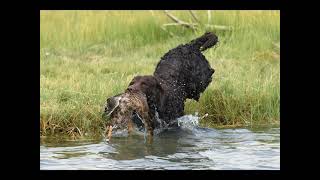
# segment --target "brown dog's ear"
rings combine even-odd
[[[121,96],[115,96],[108,98],[106,102],[105,107],[104,114],[105,112],[106,116],[109,116],[119,105],[119,101],[121,100]]]

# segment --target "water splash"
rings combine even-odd
[[[160,124],[160,127],[155,129],[154,131],[154,135],[157,135],[167,129],[168,129],[169,125],[170,124],[168,124],[164,121],[159,118],[159,114],[156,108],[155,109],[155,117],[156,121]]]
[[[198,116],[198,112],[196,112],[195,115],[185,115],[177,119],[178,126],[183,129],[188,130],[193,130],[199,126],[199,121],[200,117]]]
[[[157,135],[173,127],[176,127],[176,125],[183,130],[194,132],[199,126],[199,120],[201,119],[196,111],[194,115],[190,114],[189,115],[185,115],[172,121],[169,123],[167,123],[159,118],[159,114],[156,108],[155,111],[155,118],[158,123],[159,123],[159,127],[155,129],[154,130],[154,135]],[[122,129],[124,130],[120,130],[114,131],[112,136],[115,137],[126,137],[129,135],[127,129]],[[146,141],[147,132],[146,128],[141,129],[137,127],[135,127],[135,131],[133,131],[133,134],[140,135],[142,135]],[[104,138],[105,140],[106,138],[103,134]]]

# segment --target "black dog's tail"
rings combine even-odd
[[[214,33],[210,32],[206,32],[205,34],[198,38],[191,41],[189,44],[195,48],[201,50],[199,51],[203,51],[207,49],[212,47],[218,43],[218,38]]]

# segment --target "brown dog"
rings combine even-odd
[[[146,130],[150,138],[153,134],[153,130],[150,117],[149,116],[149,109],[146,97],[144,93],[127,90],[125,93],[115,96],[108,98],[105,107],[105,114],[111,118],[107,124],[106,131],[108,140],[110,140],[112,136],[112,131],[119,129],[127,129],[129,134],[135,130],[136,124],[133,120],[133,116],[136,115],[141,121],[143,126]]]

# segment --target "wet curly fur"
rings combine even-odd
[[[122,129],[127,128],[129,132],[134,127],[133,123],[146,129],[151,136],[154,129],[160,127],[164,124],[171,125],[176,125],[173,120],[184,115],[184,104],[187,99],[193,99],[198,101],[202,92],[204,92],[207,87],[211,82],[214,71],[205,57],[201,52],[215,45],[218,41],[217,36],[212,33],[208,32],[207,33],[185,45],[180,45],[166,53],[161,59],[157,65],[153,75],[137,76],[133,78],[125,92],[121,94],[108,98],[105,108],[105,113],[111,116],[111,124],[107,125],[107,129],[111,127],[110,134],[113,128],[118,128]]]
[[[169,124],[173,120],[184,115],[184,104],[186,99],[193,99],[198,101],[201,93],[205,91],[205,90],[212,80],[212,76],[214,72],[209,63],[201,52],[215,45],[218,41],[218,37],[209,31],[202,36],[184,45],[180,45],[165,54],[157,65],[153,75],[145,76],[136,76],[130,83],[127,90],[132,91],[139,91],[146,94],[149,108],[149,115],[153,122],[152,129],[160,126],[159,121],[155,120],[155,116],[156,110],[159,114],[159,118]]]

